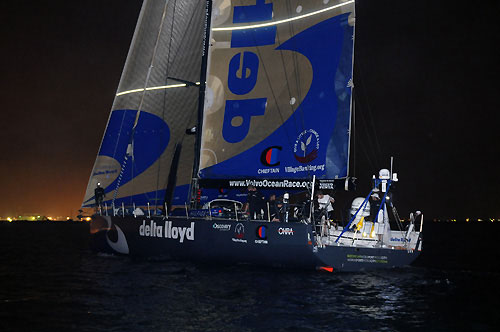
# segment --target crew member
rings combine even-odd
[[[381,201],[378,188],[374,188],[370,197],[370,215],[372,219],[373,222],[378,222],[377,213],[379,210]]]
[[[330,215],[333,210],[334,210],[332,205],[335,201],[334,198],[326,194],[326,196],[321,190],[317,190],[317,200],[319,207],[320,214],[321,220],[321,232],[323,236],[327,236],[327,224],[330,225]]]
[[[281,218],[280,213],[281,209],[283,205],[282,202],[277,200],[275,194],[271,194],[268,201],[269,206],[270,220],[273,221],[280,221]]]
[[[264,210],[264,219],[268,218],[267,217],[267,208],[265,202],[265,197],[259,192],[255,186],[249,184],[248,188],[247,205],[245,211],[248,211],[250,215],[250,219],[255,219],[260,218],[261,214],[261,210]]]
[[[326,196],[321,190],[317,190],[317,199],[320,211],[324,210],[326,213],[325,215],[328,220],[328,218],[330,213],[334,210],[332,205],[335,201],[334,198],[326,194]]]
[[[102,188],[100,183],[97,183],[97,187],[95,189],[95,197],[96,207],[100,207],[102,203],[105,196],[105,193],[104,188]]]

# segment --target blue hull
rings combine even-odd
[[[333,271],[352,271],[369,270],[399,267],[411,264],[418,256],[420,252],[382,248],[371,248],[332,246],[320,247],[315,244],[312,225],[298,223],[268,222],[224,220],[213,220],[177,218],[173,219],[129,217],[114,217],[94,216],[91,225],[91,246],[94,251],[124,254],[135,256],[160,256],[183,260],[200,261],[205,263],[226,264],[250,264],[275,267],[310,269],[333,268]]]

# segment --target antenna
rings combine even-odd
[[[393,156],[391,156],[390,167],[390,179],[394,178],[393,177]]]

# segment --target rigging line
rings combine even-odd
[[[403,226],[395,205],[394,205],[392,201],[392,196],[391,198],[390,207],[393,209],[391,209],[396,220],[397,227],[398,227],[401,234],[401,235],[404,239],[405,246],[407,246],[408,242],[406,238],[406,234],[404,233]]]
[[[193,10],[193,12],[189,20],[186,25],[186,30],[182,35],[182,37],[179,43],[180,46],[179,46],[175,52],[174,57],[173,55],[172,62],[173,62],[176,60],[179,53],[179,51],[183,50],[182,45],[185,39],[188,35],[186,32],[190,29],[189,28],[193,26],[192,23],[194,19],[196,12],[197,14],[196,10]],[[204,7],[199,5],[203,0],[199,0],[197,5],[196,6],[197,10],[198,8],[202,8]],[[203,82],[198,82],[200,83],[199,85],[203,84]]]
[[[280,54],[283,70],[283,71],[285,75],[286,84],[288,92],[289,99],[291,102],[292,95],[289,82],[283,54],[283,50],[280,49]],[[278,44],[281,45],[281,43],[279,35],[279,29],[277,29],[277,34]],[[291,114],[295,113],[294,112],[293,106],[290,101],[289,105],[290,103]]]
[[[375,158],[375,162],[370,166],[378,169],[380,165],[377,158],[378,153],[374,141],[371,137],[372,137],[372,133],[370,133],[366,119],[363,115],[363,111],[359,111],[358,114],[358,119],[360,119],[360,124],[362,130],[357,132],[359,132],[358,138],[361,142],[360,146],[367,150],[365,152],[366,155],[373,154],[372,158]],[[365,136],[361,136],[362,132]],[[358,110],[359,110],[359,106],[357,106]],[[357,90],[359,93],[359,88]]]
[[[197,114],[197,108],[195,107],[193,107],[187,123],[188,125],[188,127],[192,127],[193,123],[194,120]],[[184,133],[181,138],[179,144],[183,145],[184,143],[185,138],[191,136],[185,133]],[[166,186],[168,183],[168,177],[167,177],[164,182],[164,186]],[[199,129],[197,125],[196,127],[197,131]]]
[[[206,0],[199,0],[195,6],[195,10],[193,10],[191,16],[186,24],[185,23],[186,28],[179,43],[180,46],[176,49],[172,59],[172,64],[176,60],[180,50],[183,50],[182,46],[184,41],[188,35],[187,31],[192,27],[193,27],[192,23],[196,15],[201,9],[203,12],[204,6],[199,5]],[[192,111],[187,123],[190,127],[193,122],[194,117],[197,115],[197,108],[195,107]],[[183,144],[186,136],[189,136],[184,133],[182,136],[179,144]],[[164,181],[164,187],[168,186],[168,177],[166,177]],[[200,86],[204,83],[202,82],[195,83]],[[168,52],[170,53],[170,47]],[[166,75],[167,79],[169,75]],[[187,87],[186,85],[183,86]],[[159,175],[158,180],[159,182]],[[199,93],[198,96],[199,99]]]
[[[132,156],[131,179],[133,184],[133,165],[134,159],[133,150],[134,136],[138,121],[141,111],[142,106],[145,96],[147,90],[146,90],[149,80],[154,63],[159,42],[164,23],[169,0],[165,0],[165,4],[163,10],[158,32],[156,39],[155,44],[151,58],[150,65],[145,79],[144,88],[139,105],[133,127],[131,132],[129,141],[132,147],[131,158]],[[112,203],[116,200],[121,180],[121,176],[123,172],[127,162],[127,151],[125,154],[124,160],[122,164],[119,180],[116,187],[114,191]]]
[[[367,151],[367,147],[361,144],[358,150],[360,150],[366,158],[366,159],[368,162],[368,163],[372,169],[376,169],[376,168],[368,152]]]
[[[356,91],[355,89],[352,89],[351,95],[352,105],[351,118],[352,124],[350,128],[350,134],[352,143],[351,147],[352,165],[352,176],[355,177],[356,175],[356,121],[356,105],[355,101]]]
[[[175,18],[176,6],[177,0],[175,0],[173,6],[172,18],[172,22],[170,28],[170,36],[168,48],[166,65],[165,76],[165,85],[167,85],[169,75],[170,63],[170,56],[172,44],[173,36],[173,31],[175,22]],[[158,167],[156,183],[155,200],[155,212],[158,207],[158,195],[160,180],[159,181],[161,171],[162,159],[163,158],[159,158],[158,163]],[[166,103],[167,97],[167,92],[168,91],[164,90],[163,96],[162,119],[165,120]],[[160,140],[162,137],[161,132],[160,134]],[[149,199],[146,194],[147,199]]]
[[[123,126],[124,121],[126,112],[123,112],[122,118],[119,131],[118,133],[118,137],[116,142],[115,147],[113,154],[113,158],[115,158],[115,159],[118,147],[120,141],[120,137],[122,132]]]
[[[258,46],[254,46],[257,52],[260,59],[262,59],[261,62],[264,70],[265,76],[274,100],[276,105],[276,108],[280,117],[282,125],[285,121],[281,112],[278,101],[274,92],[265,64],[264,59],[261,55],[260,49]],[[287,129],[285,131],[288,142],[293,149],[293,147]],[[255,37],[253,34],[253,38],[255,39]]]
[[[396,225],[397,226],[402,238],[404,239],[404,245],[407,249],[408,245],[408,242],[406,238],[406,234],[404,233],[403,226],[395,205],[393,204],[392,195],[390,195],[389,208],[390,206],[393,215],[395,219]]]
[[[147,91],[174,88],[186,87],[189,86],[185,83],[178,84],[173,84],[161,86],[149,87],[145,89]],[[182,45],[184,41],[188,35],[187,33],[183,33],[179,45],[181,45],[177,49],[172,59],[173,63],[177,58],[179,51],[183,50]],[[143,87],[138,89],[135,89],[123,91],[116,94],[116,96],[119,96],[127,94],[139,92],[143,92],[144,91]],[[188,28],[191,27],[196,13],[194,10],[190,18],[186,25]],[[201,82],[194,83],[199,86]],[[199,0],[198,4],[200,4],[203,0]],[[196,4],[196,8],[200,8],[200,6]]]
[[[350,96],[350,112],[348,132],[349,138],[348,143],[347,166],[347,176],[349,176],[350,169],[352,160],[353,165],[352,176],[355,177],[356,167],[355,142],[355,137],[351,141],[351,135],[355,134],[355,109],[356,105],[355,100],[354,68],[355,63],[356,33],[356,7],[354,3],[353,12],[348,16],[354,19],[353,25],[352,42],[352,49],[350,75],[350,80],[348,84],[348,87],[350,82],[351,93]],[[349,25],[349,17],[347,22]]]
[[[254,46],[258,54],[259,59],[261,59],[262,66],[264,70],[265,75],[269,88],[271,92],[276,105],[276,108],[280,117],[282,125],[285,122],[279,106],[278,99],[277,99],[273,89],[265,63],[264,59],[262,56],[259,46]],[[285,130],[286,135],[289,145],[293,148],[289,135],[287,130]],[[255,34],[250,34],[252,37],[256,45],[258,44],[255,38]],[[266,100],[266,109],[268,104]],[[211,30],[214,31],[214,29]]]
[[[360,63],[359,62],[357,66],[359,81],[361,84],[363,92],[363,96],[367,105],[367,113],[371,123],[372,127],[366,129],[373,131],[374,135],[375,143],[378,154],[379,155],[380,155],[382,150],[379,141],[377,133],[375,129],[375,123],[373,117],[372,111],[370,105],[367,95],[365,91],[365,86],[362,75],[359,73],[361,69],[362,64]],[[380,160],[377,160],[378,164],[380,164]]]
[[[300,72],[298,64],[298,56],[296,51],[292,53],[293,64],[295,72],[295,77],[298,101],[302,101],[302,94]],[[299,111],[300,121],[302,126],[302,130],[296,133],[299,134],[306,130],[305,125],[304,117],[304,113],[303,109],[299,107]],[[295,37],[295,31],[292,19],[290,20],[288,25],[291,38]],[[286,2],[288,16],[291,17],[292,8],[290,2]],[[312,170],[308,169],[307,171],[307,175],[312,177]],[[294,39],[293,41],[294,47],[296,43]],[[305,150],[304,153],[305,156]],[[296,126],[297,128],[297,123]]]
[[[297,92],[297,102],[301,101],[302,99],[300,80],[300,72],[298,67],[297,52],[292,52],[291,56],[293,64],[293,68],[295,71],[295,81]],[[305,131],[304,113],[302,108],[298,107],[299,117],[300,124],[297,124],[297,120],[294,121],[295,126],[297,135],[304,131]],[[286,72],[285,64],[283,56],[282,50],[280,50],[285,76],[287,79],[287,85],[289,93],[291,100],[292,94],[291,96],[290,86]],[[294,29],[292,21],[289,21],[288,27],[290,38],[293,38],[295,35]],[[291,16],[291,5],[288,0],[286,3],[286,9],[289,19]],[[279,38],[279,30],[277,26],[277,35],[279,44],[281,45],[281,42]],[[307,176],[312,176],[312,171],[308,169],[307,172]],[[290,104],[293,115],[293,106],[294,105]],[[301,125],[302,129],[303,130],[299,130]],[[293,41],[293,42],[295,46],[295,41]],[[305,150],[304,153],[305,156]]]
[[[290,88],[290,86],[286,69],[285,62],[282,49],[280,49],[280,54],[283,70],[283,71],[285,75],[286,84],[288,92],[289,97],[291,100],[292,94]],[[277,29],[277,34],[278,44],[282,45],[281,44],[281,43],[279,35],[279,29]],[[290,107],[293,114],[293,106],[294,105],[290,104]]]
[[[200,6],[200,3],[206,1],[204,0],[199,0],[197,5],[194,7],[196,8],[193,12],[189,20],[186,25],[187,29],[186,30],[182,35],[181,41],[180,41],[179,45],[182,45],[183,42],[187,35],[188,35],[187,32],[190,27],[192,27],[192,22],[194,18],[198,8],[203,8],[203,6]],[[197,111],[196,106],[191,113],[187,123],[189,127],[192,124]],[[177,56],[182,48],[181,46],[176,50],[176,51],[172,59],[172,63],[173,62],[177,59]],[[189,135],[183,134],[180,142],[181,144],[184,142],[184,138]],[[199,82],[198,86],[202,86],[200,85],[204,83],[203,82]]]
[[[158,46],[162,32],[168,6],[169,1],[165,0],[165,5],[163,10],[161,19],[152,55],[145,82],[144,86],[144,90],[142,94],[138,109],[138,111],[134,125],[131,138],[133,141],[133,135],[138,122],[139,117],[144,100],[147,91],[146,88],[147,88],[151,73],[156,57]]]
[[[373,143],[370,139],[370,134],[365,131],[366,136],[367,135],[365,139],[360,138],[362,142],[366,142],[366,144],[361,144],[359,145],[362,150],[370,164],[370,166],[374,169],[378,169],[378,165],[379,166],[375,160],[375,163],[373,163],[372,159],[369,152],[371,152],[375,154],[375,159],[376,159],[376,153],[374,148],[373,147]],[[364,117],[360,116],[361,122],[364,128],[367,126]]]
[[[372,168],[376,169],[379,168],[375,166],[379,166],[374,164],[368,152],[368,151],[372,151],[372,149],[369,149],[368,144],[364,145],[365,144],[359,144],[360,148],[364,153],[369,163]],[[364,118],[362,117],[360,117],[363,123],[364,125]],[[367,139],[368,142],[371,142],[369,141],[371,140]],[[366,124],[365,125],[366,127]],[[369,139],[369,136],[368,137]]]
[[[300,73],[298,65],[298,58],[297,53],[299,52],[293,52],[292,59],[293,57],[294,68],[296,73],[295,77],[298,97],[298,100],[302,100],[301,85]],[[295,35],[294,27],[292,21],[288,24],[291,38],[293,38]],[[305,130],[304,115],[302,110],[300,110],[300,114],[302,123],[302,128],[303,132]],[[290,18],[291,14],[291,6],[290,2],[287,2],[287,7],[288,15]],[[296,42],[295,39],[293,42],[295,47]]]
[[[367,122],[368,120],[364,115],[363,117],[363,112],[359,112],[360,114],[359,119],[361,119],[361,124],[364,129],[365,139],[363,140],[368,149],[374,159],[374,165],[373,165],[376,169],[380,169],[381,164],[380,159],[381,150],[377,147],[376,142],[376,133],[373,129],[373,122],[371,127]]]
[[[153,69],[156,56],[157,49],[160,42],[161,37],[165,20],[169,6],[169,2],[170,1],[166,0],[158,32],[157,37],[153,51],[153,53],[148,71],[143,94],[142,94],[136,118],[132,132],[132,138],[131,136],[132,145],[133,147],[133,141],[135,132],[135,128],[138,122],[139,117],[146,92],[146,88],[148,84],[152,69]],[[135,159],[132,154],[132,166],[131,170],[132,186],[133,191],[135,181],[133,176],[134,174]],[[144,194],[148,203],[150,199],[147,193],[148,192],[144,192]],[[155,201],[156,202],[157,194],[155,194]],[[157,203],[155,203],[155,209],[156,211]],[[161,118],[164,118],[164,111]],[[174,12],[175,10],[175,3],[174,5]],[[168,61],[167,66],[168,68]]]

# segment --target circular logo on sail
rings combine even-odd
[[[319,135],[314,129],[309,129],[302,132],[298,137],[295,142],[294,147],[294,155],[296,159],[301,163],[308,163],[317,158],[317,153],[318,155],[320,141],[319,139]]]
[[[277,166],[280,164],[279,157],[279,153],[282,149],[282,147],[280,146],[271,146],[273,147],[269,147],[262,152],[261,155],[261,162],[263,165],[272,167],[273,166]]]
[[[267,226],[263,225],[261,226],[259,226],[256,230],[256,236],[260,239],[267,239]]]

